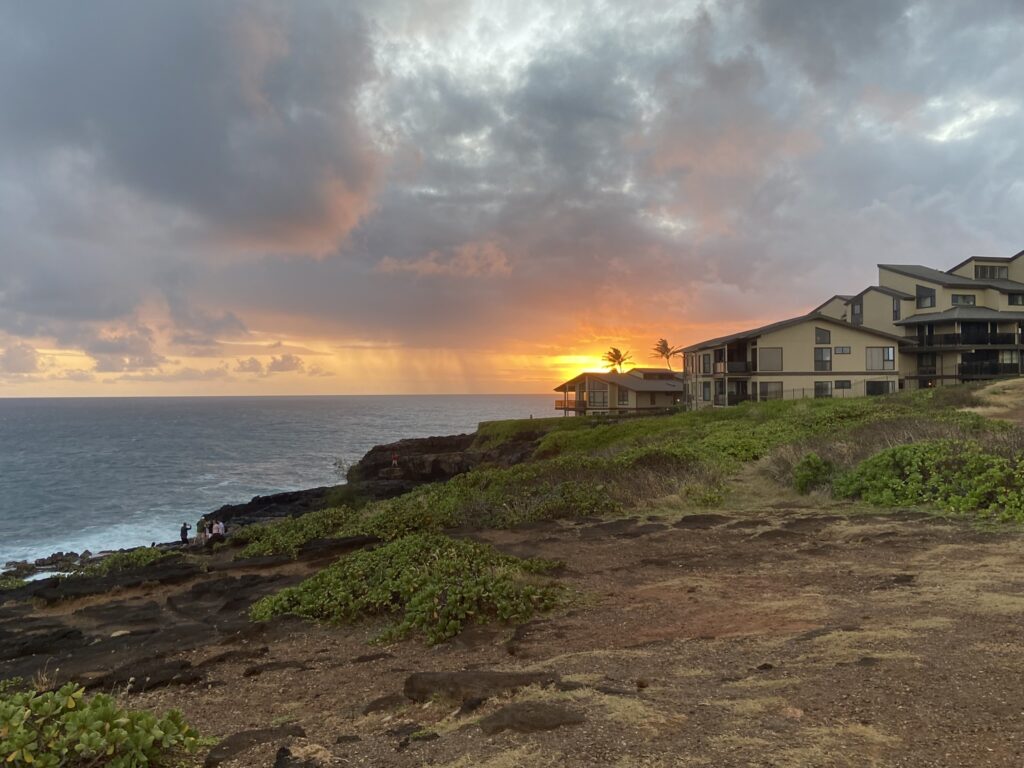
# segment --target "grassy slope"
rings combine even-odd
[[[675,493],[697,507],[727,502],[728,479],[753,462],[768,458],[776,480],[806,489],[835,484],[845,495],[873,502],[944,504],[955,511],[991,513],[991,507],[1017,490],[1017,431],[958,409],[972,400],[971,390],[956,388],[877,398],[782,401],[621,421],[587,418],[508,421],[483,424],[477,436],[478,446],[518,439],[540,439],[533,461],[510,468],[481,468],[441,484],[425,486],[398,498],[370,504],[359,510],[325,510],[293,520],[247,529],[247,555],[295,551],[306,539],[370,533],[390,542],[456,527],[504,528],[538,520],[612,514],[637,507],[659,497]],[[960,446],[971,446],[976,466],[1001,450],[1005,455],[1001,474],[988,473],[983,494],[967,486],[976,472],[959,472],[955,490],[937,494],[928,482],[916,484],[917,495],[866,495],[865,488],[906,486],[905,463],[870,458],[922,440],[943,441],[947,471]],[[259,618],[290,612],[336,620],[353,619],[375,612],[369,607],[353,613],[325,607],[341,593],[359,601],[395,576],[386,548],[367,555],[367,568],[357,575],[338,568],[331,579],[314,578],[288,593],[288,599],[269,600],[255,610]],[[437,571],[424,576],[437,605],[426,612],[412,592],[377,606],[377,612],[397,614],[399,626],[409,627],[409,612],[450,617],[444,608],[448,593],[457,591],[452,573]],[[503,615],[501,605],[483,615],[466,615],[440,628],[421,621],[414,626],[432,640],[450,636],[466,622]],[[468,567],[479,561],[479,589],[498,588],[484,567],[491,554],[482,549],[466,553]],[[502,589],[510,588],[506,578],[517,570],[511,566],[502,572]],[[315,611],[295,609],[313,604],[322,606]]]

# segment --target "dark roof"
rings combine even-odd
[[[636,367],[631,369],[626,373],[630,374],[634,372],[647,373],[680,373],[677,371],[673,371],[667,368],[653,367]]]
[[[652,392],[683,392],[684,384],[682,378],[670,379],[655,379],[647,380],[626,373],[622,374],[602,371],[596,372],[592,371],[582,373],[558,386],[553,391],[559,392],[567,385],[575,382],[584,376],[588,376],[635,391]]]
[[[914,300],[915,296],[896,289],[883,286],[869,286],[856,295],[849,298],[848,304],[872,290],[877,291],[890,296],[904,300]]]
[[[956,270],[972,261],[978,261],[1004,263],[1012,262],[1024,255],[1024,249],[1013,256],[1007,257],[989,257],[975,256],[969,257],[961,262],[950,268],[947,272],[951,274]]]
[[[792,318],[757,328],[708,340],[687,347],[682,351],[689,352],[704,348],[718,346],[735,341],[753,338],[794,325],[809,321],[827,322],[832,324],[850,328],[905,343],[907,339],[864,326],[853,326],[839,319],[815,311],[801,316]]]
[[[981,289],[988,288],[994,288],[1003,292],[1024,292],[1024,283],[1003,279],[980,279],[962,277],[919,265],[904,265],[878,264],[879,268],[888,270],[906,276],[934,283],[944,287]]]
[[[999,311],[984,307],[958,306],[941,312],[917,314],[893,323],[900,326],[937,322],[966,321],[1019,320],[1024,320],[1024,311],[1019,312],[1011,311]]]

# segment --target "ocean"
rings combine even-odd
[[[190,522],[226,503],[245,502],[254,496],[344,482],[344,469],[373,446],[403,438],[472,432],[482,420],[554,416],[553,397],[545,395],[407,396],[42,399],[0,399],[0,568],[9,560],[34,559],[59,551],[98,551],[175,540],[182,520]]]

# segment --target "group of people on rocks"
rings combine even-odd
[[[196,526],[196,536],[193,543],[199,545],[203,545],[214,536],[218,535],[222,537],[226,536],[226,524],[222,521],[203,518],[199,520]],[[186,522],[183,522],[180,531],[181,544],[186,545],[190,543],[189,532],[193,527]]]

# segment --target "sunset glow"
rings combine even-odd
[[[504,3],[475,0],[436,4],[326,0],[221,4],[184,0],[167,4],[6,3],[0,19],[0,396],[427,393],[542,393],[582,370],[599,369],[608,346],[630,351],[636,365],[661,365],[649,352],[659,337],[681,345],[805,312],[835,293],[855,291],[874,280],[878,261],[952,265],[967,255],[1018,251],[1024,209],[1020,22],[996,7],[917,2],[827,4],[812,14],[802,3]]]

